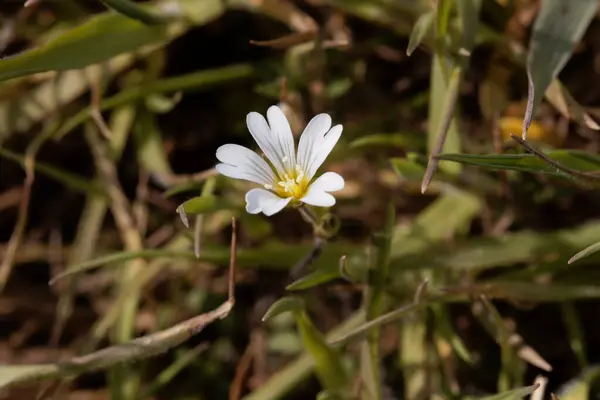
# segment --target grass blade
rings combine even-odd
[[[527,60],[527,71],[529,83],[529,90],[526,114],[523,123],[522,138],[526,140],[526,135],[535,111],[548,87],[564,67],[570,58],[577,44],[580,40],[596,14],[599,3],[595,0],[582,0],[575,2],[567,2],[560,0],[542,0],[539,13],[535,21],[529,47],[529,52]]]

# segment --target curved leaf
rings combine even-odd
[[[406,53],[409,57],[414,51],[421,43],[426,36],[430,33],[432,29],[435,16],[435,11],[432,10],[420,16],[414,26],[412,31],[410,35],[409,42],[406,51]]]
[[[565,177],[568,175],[559,171],[534,155],[530,154],[493,154],[483,155],[461,154],[444,154],[437,157],[441,160],[451,161],[465,164],[478,166],[498,170],[510,170],[535,173],[541,173]],[[583,172],[591,172],[600,171],[600,157],[582,151],[572,150],[558,150],[545,153],[548,157],[566,167],[575,170]]]
[[[329,269],[319,269],[308,274],[298,279],[286,287],[286,290],[294,291],[299,290],[303,290],[311,288],[331,281],[340,277],[339,270]]]
[[[0,81],[47,71],[59,71],[83,68],[87,66],[105,61],[119,54],[134,51],[143,46],[162,41],[167,38],[167,27],[162,25],[158,26],[149,26],[116,13],[109,12],[93,17],[83,24],[66,32],[44,46],[3,59],[0,65]]]
[[[153,13],[148,11],[144,8],[129,0],[100,0],[106,5],[116,11],[128,17],[146,24],[158,24],[167,22],[170,18],[167,16]]]
[[[287,312],[295,312],[303,309],[304,307],[302,300],[296,297],[285,297],[278,300],[273,304],[269,308],[263,317],[261,321],[266,321],[277,316]]]
[[[567,2],[563,0],[542,0],[541,8],[533,27],[533,33],[531,37],[527,62],[527,72],[529,80],[529,90],[526,116],[523,122],[523,138],[524,140],[536,108],[553,79],[555,79],[571,57],[572,53],[596,14],[598,6],[597,0],[582,0]]]

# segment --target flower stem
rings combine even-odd
[[[319,221],[317,215],[309,208],[303,204],[298,208],[301,215],[304,220],[313,227],[313,233],[317,236],[323,236],[325,232],[324,231],[322,225]]]

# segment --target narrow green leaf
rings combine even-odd
[[[539,266],[536,270],[538,275],[541,268],[540,262],[553,269],[565,268],[569,257],[578,249],[585,247],[597,242],[600,235],[600,224],[597,220],[574,228],[554,231],[550,233],[545,233],[530,231],[508,232],[500,238],[474,238],[458,241],[451,249],[444,245],[431,246],[429,251],[423,251],[422,245],[401,232],[397,233],[398,238],[397,245],[392,246],[392,271],[401,270],[409,268],[433,268],[441,270],[452,269],[477,271],[497,267],[506,267],[521,263],[528,264],[533,263]],[[597,263],[599,258],[594,255],[588,258],[581,259],[579,263]],[[403,280],[402,276],[400,273],[398,279]]]
[[[338,393],[326,390],[318,393],[316,397],[316,400],[350,400],[354,398],[351,396],[344,396]]]
[[[400,332],[400,336],[399,361],[404,379],[404,394],[406,399],[411,399],[418,398],[419,393],[423,393],[427,380],[427,371],[423,368],[409,368],[410,365],[426,365],[427,361],[427,330],[423,313],[418,313],[413,316],[412,320],[400,322],[398,328]]]
[[[72,69],[78,69],[107,60],[119,54],[134,51],[143,46],[159,42],[167,38],[167,26],[149,26],[116,13],[109,12],[93,17],[81,25],[64,33],[54,40],[39,48],[31,50],[3,59],[0,65],[0,81],[47,71],[60,71]]]
[[[563,400],[579,400],[591,398],[596,391],[594,388],[596,387],[600,378],[600,366],[596,365],[583,371],[580,375],[561,386],[557,392],[558,399]]]
[[[393,147],[401,149],[417,149],[422,147],[424,143],[420,136],[418,137],[409,132],[404,133],[384,133],[367,135],[359,138],[350,143],[350,148],[379,147]]]
[[[137,87],[125,90],[112,97],[101,101],[99,107],[102,111],[106,111],[116,107],[142,99],[154,93],[171,93],[181,91],[191,91],[211,88],[221,84],[240,79],[248,78],[255,73],[255,69],[249,64],[241,64],[196,72],[171,78],[157,80],[147,85],[141,85]],[[65,122],[54,134],[55,137],[60,138],[80,125],[90,118],[90,113],[91,109],[87,108],[76,114]]]
[[[197,361],[201,353],[206,350],[206,343],[202,343],[193,348],[185,351],[184,353],[177,357],[173,363],[161,371],[143,391],[137,398],[139,400],[150,398],[154,394],[170,382],[184,369],[195,361]]]
[[[237,262],[239,267],[277,269],[282,270],[289,269],[294,262],[303,258],[312,247],[305,245],[296,245],[273,242],[254,249],[238,249]],[[90,270],[104,266],[117,265],[136,258],[143,258],[149,260],[164,258],[195,258],[194,251],[160,249],[146,249],[141,251],[130,251],[116,252],[77,264],[68,266],[65,271],[55,277],[51,283],[66,276]],[[332,265],[336,265],[341,257],[346,254],[351,254],[355,249],[355,245],[331,243],[323,249],[321,256],[314,263],[315,269],[326,268]],[[203,247],[200,260],[213,263],[227,265],[229,260],[230,248],[222,246],[207,245]]]
[[[422,182],[421,192],[425,193],[438,167],[439,159],[435,157],[441,153],[456,152],[460,151],[460,138],[455,111],[458,99],[458,91],[464,70],[459,66],[453,67],[450,77],[446,79],[441,66],[448,62],[445,57],[434,55],[432,63],[431,86],[430,93],[428,131],[428,149],[430,156]],[[453,175],[461,170],[450,165],[444,168]]]
[[[483,155],[461,154],[445,154],[437,156],[438,159],[499,170],[512,170],[524,172],[549,174],[564,177],[569,175],[557,170],[534,155],[530,154],[495,154]],[[582,172],[593,172],[600,171],[600,157],[581,151],[573,150],[556,150],[545,153],[551,159],[568,168]]]
[[[384,229],[374,239],[374,244],[377,253],[372,272],[369,276],[369,284],[365,288],[363,296],[368,321],[372,321],[382,315],[386,308],[386,284],[389,272],[389,260],[393,230],[396,222],[394,204],[389,204],[387,210]],[[382,393],[381,388],[383,384],[380,368],[380,330],[378,326],[369,332],[368,339],[363,345],[361,353],[361,370],[363,398],[382,399]]]
[[[296,386],[309,377],[314,368],[314,361],[312,357],[306,353],[288,363],[280,369],[274,372],[267,381],[251,393],[241,399],[243,400],[278,400],[284,398],[293,391]],[[327,335],[327,340],[337,337],[351,330],[364,321],[364,313],[359,311],[346,320]]]
[[[53,166],[37,161],[35,164],[35,170],[61,183],[70,189],[87,194],[99,195],[104,196],[105,194],[104,190],[98,183]],[[24,162],[24,156],[13,152],[5,148],[0,147],[0,157],[16,162],[23,166]]]
[[[474,397],[468,398],[471,400],[512,400],[521,399],[526,396],[532,393],[537,387],[537,385],[533,385],[531,386],[515,389],[489,396],[479,397]]]
[[[156,13],[146,10],[147,7],[143,7],[129,0],[101,0],[105,5],[126,16],[133,19],[149,25],[165,23],[171,19],[168,15],[154,14]]]
[[[134,126],[134,135],[136,146],[138,163],[148,172],[155,174],[172,174],[172,170],[170,166],[159,128],[157,124],[155,115],[146,109],[143,108],[139,111],[137,120]]]
[[[188,215],[195,215],[208,213],[227,208],[227,205],[223,199],[220,199],[213,195],[208,195],[206,196],[198,196],[186,201],[177,207],[177,212],[185,225],[188,226]]]
[[[587,247],[576,254],[568,260],[568,264],[570,264],[574,263],[583,258],[595,253],[600,250],[600,242],[597,242]]]
[[[572,53],[596,14],[598,7],[598,0],[581,0],[574,2],[566,2],[562,0],[542,0],[541,8],[533,26],[533,31],[530,41],[527,62],[527,70],[529,81],[529,90],[526,117],[523,122],[523,140],[525,137],[535,111],[552,80],[556,78],[571,57]]]
[[[561,303],[561,312],[563,321],[567,329],[571,349],[575,355],[579,363],[579,368],[584,369],[588,367],[585,339],[577,310],[574,302]]]
[[[304,304],[300,298],[294,297],[285,297],[278,300],[273,304],[269,308],[263,317],[261,321],[266,321],[281,314],[289,312],[296,312],[304,308]]]
[[[168,97],[158,93],[151,94],[145,98],[145,104],[149,111],[156,114],[165,114],[173,110],[178,103],[181,99],[181,92],[177,92],[174,96]]]
[[[491,281],[494,294],[507,299],[513,299],[518,301],[545,302],[559,302],[583,299],[595,299],[600,298],[600,287],[592,284],[563,284],[559,283],[543,284],[511,280],[503,280],[499,279]]]
[[[460,230],[468,227],[472,220],[480,211],[482,207],[482,201],[470,192],[449,192],[439,197],[419,214],[407,230],[400,226],[396,228],[392,239],[391,252],[392,258],[397,258],[404,254],[425,254],[432,255],[425,250],[437,242],[438,242],[454,235]]]
[[[400,158],[394,158],[390,160],[390,161],[395,172],[402,178],[410,182],[416,182],[422,180],[425,172],[425,168],[421,165],[408,159]]]
[[[416,22],[410,35],[406,53],[410,57],[414,51],[421,43],[426,36],[432,31],[434,19],[436,14],[435,11],[432,10],[420,16]]]
[[[300,290],[304,290],[329,282],[336,279],[340,278],[339,270],[331,269],[319,269],[308,274],[298,279],[286,287],[286,290],[295,291]]]
[[[447,307],[443,304],[436,304],[431,307],[435,318],[436,329],[448,343],[449,342],[456,353],[465,363],[469,364],[473,363],[472,357],[462,339],[453,329]]]
[[[300,335],[305,348],[311,355],[315,362],[315,372],[324,389],[336,393],[345,391],[349,389],[350,378],[343,364],[341,353],[327,342],[321,332],[318,331],[304,310],[294,311],[294,314]]]

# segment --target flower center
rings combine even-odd
[[[279,196],[283,198],[292,197],[297,200],[303,197],[308,187],[308,180],[305,173],[304,173],[299,165],[296,165],[295,169],[289,170],[283,175],[282,180],[279,181],[274,185],[266,188],[275,192]]]

